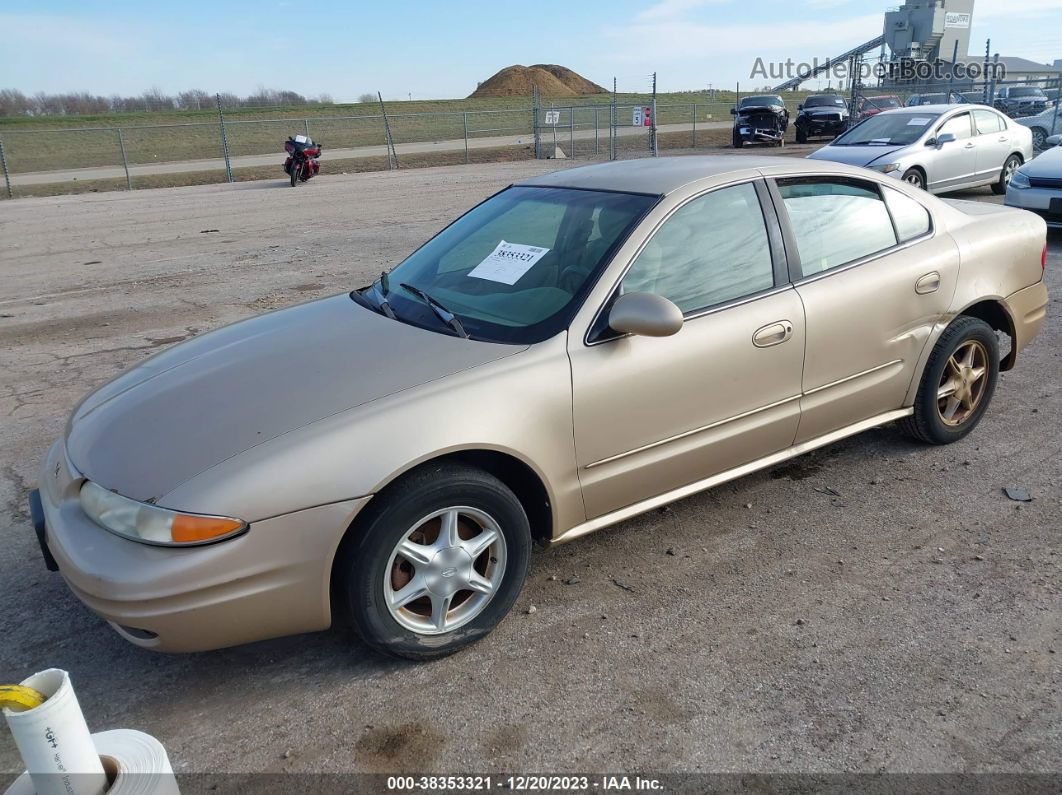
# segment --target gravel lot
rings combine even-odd
[[[915,444],[891,428],[879,429],[562,547],[536,553],[525,591],[508,619],[486,641],[455,657],[420,665],[379,658],[344,630],[195,655],[167,657],[131,647],[80,605],[40,558],[25,504],[41,457],[80,396],[161,347],[262,311],[348,290],[395,263],[460,211],[515,179],[556,168],[557,162],[528,162],[321,178],[295,191],[280,181],[0,202],[0,551],[0,680],[15,681],[50,665],[70,669],[92,728],[141,728],[163,740],[178,772],[390,772],[965,771],[1062,772],[1062,434],[1062,324],[1055,297],[1046,330],[1003,379],[987,419],[967,441],[942,449]],[[1052,237],[1047,278],[1055,295],[1062,296],[1062,236]],[[0,731],[0,772],[22,769],[9,734]],[[1036,501],[1019,505],[1003,496],[1003,486],[1027,487]],[[986,189],[964,197],[998,202]]]

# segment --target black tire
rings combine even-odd
[[[948,444],[962,439],[977,426],[991,401],[998,381],[999,371],[999,350],[998,341],[992,328],[982,320],[968,316],[959,316],[943,333],[933,349],[923,372],[914,405],[914,414],[900,421],[900,426],[910,435],[928,444]],[[971,341],[981,343],[987,355],[986,383],[976,405],[969,415],[957,425],[948,425],[941,417],[938,395],[949,360],[960,347]]]
[[[1046,129],[1038,127],[1033,127],[1031,130],[1033,137],[1033,142],[1034,150],[1038,151],[1047,148],[1046,139],[1049,137]]]
[[[911,168],[904,173],[902,179],[913,186],[922,190],[926,190],[926,176],[919,168]]]
[[[744,142],[740,134],[735,130],[732,136],[732,143],[733,147],[739,149],[743,148]]]
[[[1007,191],[1010,180],[1015,172],[1022,164],[1022,158],[1017,155],[1011,155],[1005,162],[1002,168],[998,182],[993,183],[991,187],[993,194],[998,195],[1004,195]]]
[[[421,468],[393,484],[371,502],[364,517],[349,531],[358,535],[344,544],[335,572],[353,626],[368,645],[383,653],[415,660],[424,660],[445,656],[471,644],[490,632],[511,609],[526,579],[532,543],[528,518],[519,500],[500,480],[483,470],[462,465],[443,464]],[[385,601],[384,591],[395,547],[423,517],[452,506],[466,506],[490,515],[499,527],[505,543],[504,569],[496,590],[479,613],[468,622],[445,634],[421,634],[400,624]]]
[[[291,165],[289,172],[291,187],[297,187],[299,176],[301,169],[299,162],[293,159]]]
[[[801,144],[806,144],[808,141],[808,137],[806,131],[800,127],[796,127],[796,143]]]

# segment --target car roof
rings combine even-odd
[[[613,161],[557,171],[517,183],[524,186],[557,187],[663,195],[671,193],[692,183],[724,175],[739,177],[755,177],[768,168],[774,175],[788,173],[805,173],[810,169],[824,173],[859,173],[850,167],[830,162],[783,156],[734,155],[682,156]]]

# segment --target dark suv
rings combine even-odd
[[[747,96],[740,100],[736,109],[731,109],[731,113],[735,116],[732,138],[734,148],[742,148],[745,143],[761,143],[778,146],[783,145],[784,136],[789,124],[789,113],[782,98],[776,95]]]
[[[999,110],[1014,118],[1037,115],[1047,109],[1049,100],[1043,90],[1039,87],[1017,86],[1004,86],[998,90],[995,97],[994,106]]]
[[[849,127],[849,110],[845,100],[841,95],[826,94],[809,96],[798,108],[799,112],[794,123],[797,143],[806,143],[810,137],[828,137],[833,138],[844,132]]]

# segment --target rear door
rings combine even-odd
[[[922,204],[903,191],[873,182],[843,177],[778,178],[772,186],[787,239],[786,247],[796,288],[804,305],[807,334],[798,443],[901,408],[915,373],[917,362],[935,324],[948,309],[958,275],[958,251],[948,235],[935,235],[930,213]]]
[[[1003,164],[1012,151],[1009,132],[1006,123],[997,112],[986,110],[973,110],[974,125],[976,134],[977,176],[983,180],[995,180],[1000,176]]]
[[[949,132],[955,136],[955,141],[944,144],[929,154],[927,165],[928,189],[932,192],[946,190],[965,185],[976,181],[977,160],[976,155],[977,144],[973,137],[971,112],[963,112],[940,123],[934,133],[934,138]]]

